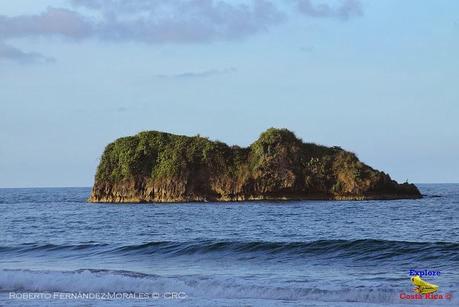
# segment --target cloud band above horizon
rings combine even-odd
[[[234,4],[227,1],[207,0],[166,0],[155,1],[139,0],[135,1],[123,0],[70,0],[71,8],[61,8],[49,7],[40,14],[11,16],[0,15],[0,59],[12,60],[23,62],[51,61],[50,58],[35,52],[25,52],[7,44],[7,40],[16,38],[57,36],[77,40],[92,38],[111,41],[131,41],[152,44],[177,43],[205,43],[215,41],[242,39],[270,29],[270,28],[283,22],[288,18],[288,14],[277,4],[269,0],[252,0],[239,4]],[[361,3],[356,0],[348,0],[334,1],[335,5],[321,3],[317,4],[310,0],[286,0],[282,3],[300,15],[319,18],[331,18],[345,20],[362,15]]]

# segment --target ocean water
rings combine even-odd
[[[459,305],[459,184],[418,185],[425,198],[418,200],[375,201],[316,201],[163,204],[86,204],[90,188],[0,189],[0,305],[23,306],[149,306],[153,305],[188,306],[308,306]],[[451,298],[432,300],[407,300],[399,298],[401,293],[413,294],[409,273],[410,269],[440,271],[440,276],[426,276],[426,280],[439,286],[438,293]]]

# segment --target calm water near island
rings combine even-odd
[[[158,204],[115,205],[86,203],[90,188],[0,189],[1,222],[0,227],[0,305],[27,306],[61,306],[65,305],[104,306],[124,305],[235,306],[276,306],[281,305],[346,306],[384,304],[436,304],[457,305],[459,293],[459,184],[418,185],[425,198],[418,200],[343,202],[315,201],[281,202]],[[413,301],[400,299],[400,293],[413,294],[409,276],[409,269],[439,271],[440,275],[424,279],[440,286],[438,293],[453,295],[451,300]],[[92,293],[93,297],[51,298],[45,295],[74,294]],[[27,301],[23,296],[30,293],[38,296]],[[107,296],[117,292],[126,296]]]

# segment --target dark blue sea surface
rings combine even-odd
[[[100,306],[130,305],[141,306],[159,305],[204,306],[330,306],[432,304],[459,305],[459,184],[418,185],[424,197],[418,200],[372,201],[320,201],[150,204],[86,204],[90,188],[0,189],[0,305],[57,306],[69,305]],[[409,273],[410,269],[440,271],[441,275],[424,277],[427,281],[439,285],[439,294],[452,294],[452,299],[434,300],[405,300],[400,298],[400,293],[413,294]],[[90,293],[94,296],[56,298],[49,295]],[[100,297],[107,294],[120,293],[125,297]],[[34,298],[24,299],[33,294]]]

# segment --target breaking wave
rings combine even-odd
[[[0,276],[0,291],[69,292],[118,292],[145,293],[175,291],[185,292],[188,299],[199,298],[263,299],[345,302],[387,303],[396,302],[400,303],[400,289],[348,288],[332,290],[302,287],[284,287],[264,285],[255,285],[240,279],[218,277],[188,276],[163,276],[126,271],[96,270],[85,269],[73,271],[43,271],[21,270],[2,270]]]

